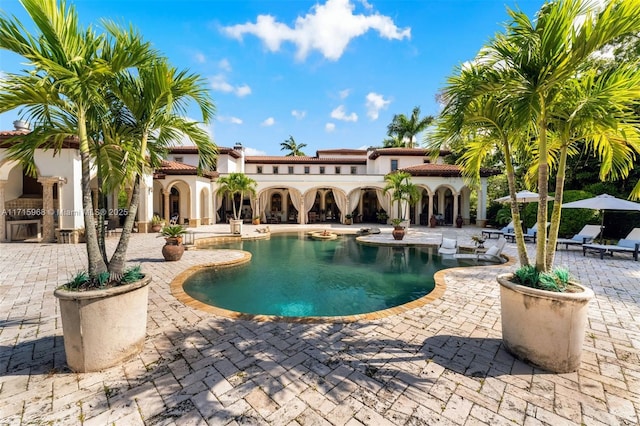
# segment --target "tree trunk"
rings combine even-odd
[[[505,168],[506,168],[509,192],[512,198],[510,203],[514,227],[514,231],[516,238],[516,242],[519,259],[522,266],[529,265],[528,253],[526,248],[517,201],[515,198],[516,191],[515,182],[515,173],[511,157],[511,150],[508,140],[504,140],[503,144],[505,156]]]
[[[539,139],[539,156],[538,185],[539,199],[537,217],[537,225],[538,230],[536,248],[536,269],[541,272],[548,272],[546,261],[547,235],[547,217],[548,179],[549,171],[548,160],[547,131],[546,111],[545,100],[542,99],[540,117],[538,121]]]
[[[109,271],[112,279],[119,279],[121,278],[125,268],[126,254],[136,215],[139,204],[140,194],[140,176],[136,174],[132,191],[132,194],[122,232],[115,251],[109,263]]]
[[[551,222],[548,239],[546,265],[549,270],[553,269],[555,257],[555,250],[561,217],[561,208],[563,197],[566,170],[567,150],[567,145],[563,144],[560,152],[560,156],[556,176],[556,183],[554,199],[554,204],[551,217]]]
[[[93,215],[94,211],[91,195],[90,180],[90,158],[88,140],[86,129],[86,124],[84,112],[79,105],[78,120],[78,132],[81,163],[81,179],[83,215],[85,226],[86,247],[88,259],[88,273],[91,278],[95,277],[99,274],[107,271],[107,266],[102,257],[99,249],[95,223]]]

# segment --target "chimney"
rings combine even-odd
[[[13,123],[14,127],[16,131],[29,131],[30,129],[29,123],[23,120],[15,120]]]

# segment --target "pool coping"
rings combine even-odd
[[[454,272],[459,269],[498,267],[502,267],[515,264],[515,258],[502,255],[507,259],[506,263],[491,265],[483,265],[447,268],[436,272],[434,276],[434,289],[423,297],[394,307],[368,313],[340,316],[322,316],[300,317],[242,313],[210,305],[195,299],[187,294],[183,289],[184,281],[199,270],[210,268],[230,268],[240,266],[249,263],[252,257],[251,253],[241,250],[231,249],[230,251],[242,253],[242,257],[226,261],[201,264],[190,267],[179,273],[170,283],[170,291],[177,300],[191,308],[210,313],[227,318],[263,322],[314,323],[343,323],[375,320],[404,313],[411,310],[422,307],[442,297],[447,289],[445,282],[447,273]],[[207,240],[205,244],[235,240],[239,237],[208,237],[201,240]],[[375,244],[370,241],[365,244],[385,246],[394,244]],[[270,233],[265,237],[248,239],[269,239]],[[395,244],[399,246],[406,246],[408,245]]]

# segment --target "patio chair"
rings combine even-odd
[[[496,245],[490,247],[483,253],[479,252],[471,254],[467,253],[459,254],[455,254],[454,257],[459,261],[489,262],[496,263],[504,263],[505,259],[501,255],[507,241],[504,237],[499,237]]]
[[[538,229],[537,228],[538,224],[537,223],[531,228],[530,228],[523,234],[525,242],[530,241],[534,243],[536,243]],[[515,242],[516,237],[514,232],[510,232],[512,233],[505,233],[504,236],[509,242]],[[547,222],[546,225],[548,228],[551,222]]]
[[[584,244],[591,243],[600,233],[601,229],[599,225],[585,225],[579,233],[570,238],[558,238],[556,242],[556,251],[559,245],[564,244],[566,249],[571,245],[576,245],[581,246]]]
[[[179,216],[178,214],[175,214],[171,216],[169,223],[171,225],[176,225],[178,224]]]
[[[486,237],[487,239],[491,239],[493,235],[497,235],[498,238],[502,236],[506,233],[513,233],[514,231],[514,222],[512,221],[500,230],[494,230],[490,229],[482,230],[482,237]]]
[[[583,256],[586,256],[586,252],[598,253],[601,259],[603,259],[605,254],[613,255],[614,252],[631,253],[635,261],[638,261],[640,249],[640,228],[634,228],[625,239],[620,239],[617,245],[595,244],[583,244]]]
[[[437,252],[441,255],[453,255],[457,253],[458,249],[457,241],[456,239],[446,238],[442,238],[442,241],[440,246]]]

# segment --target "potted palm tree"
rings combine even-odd
[[[391,224],[392,224],[394,228],[392,232],[392,235],[395,240],[401,240],[404,238],[405,234],[405,228],[402,224],[404,220],[405,219],[399,218],[395,218],[391,220]]]
[[[33,155],[37,149],[60,149],[68,135],[75,135],[81,164],[81,185],[88,268],[54,292],[60,303],[67,364],[76,372],[97,371],[117,364],[141,351],[146,334],[149,274],[131,273],[126,264],[126,254],[140,199],[141,176],[148,174],[160,163],[162,153],[176,140],[185,135],[199,148],[202,168],[214,163],[215,147],[206,133],[197,124],[185,118],[185,105],[192,101],[200,107],[205,121],[210,121],[214,106],[204,82],[200,77],[176,70],[132,29],[124,30],[113,24],[107,25],[107,33],[100,33],[91,28],[81,28],[75,8],[52,0],[34,0],[22,2],[38,33],[28,35],[25,23],[3,15],[0,19],[0,48],[25,56],[36,71],[21,75],[7,74],[3,77],[7,85],[0,95],[0,113],[27,105],[27,120],[37,124],[31,133],[21,136],[21,143],[10,147],[11,158],[21,162],[27,170],[33,170]],[[91,171],[96,171],[100,203],[103,196],[124,183],[133,187],[122,232],[113,253],[110,257],[105,249],[103,215],[93,216]]]
[[[515,229],[520,268],[514,272],[496,277],[500,286],[503,341],[507,349],[517,357],[553,372],[571,372],[579,368],[586,325],[588,304],[594,292],[571,279],[568,272],[554,267],[555,246],[560,222],[567,156],[590,152],[601,158],[602,151],[611,154],[601,165],[601,177],[626,175],[633,166],[634,140],[639,131],[632,103],[637,97],[637,89],[640,85],[640,71],[636,64],[621,61],[606,72],[601,72],[591,57],[597,52],[624,35],[640,33],[640,17],[637,13],[638,2],[611,1],[601,10],[583,16],[583,1],[547,3],[536,15],[536,21],[532,23],[524,13],[512,11],[507,31],[482,48],[479,59],[459,70],[449,79],[442,96],[445,104],[432,138],[431,149],[453,142],[464,151],[458,160],[466,176],[476,180],[486,159],[498,148],[502,153],[509,186],[511,212],[514,223],[520,223],[520,214],[516,200],[515,172],[519,161],[529,166],[528,179],[536,184],[539,195],[535,261],[530,263],[520,226]],[[549,192],[547,187],[551,177],[555,177],[555,191],[551,215],[548,210]],[[631,195],[640,196],[640,184]]]
[[[151,228],[152,232],[160,232],[164,224],[164,220],[159,217],[161,216],[155,215],[152,217],[151,224]]]
[[[256,181],[250,178],[245,173],[235,173],[235,172],[218,179],[218,183],[219,187],[217,193],[230,196],[233,207],[233,219],[230,220],[230,230],[232,234],[241,234],[243,221],[240,217],[241,212],[240,208],[245,192],[255,196],[257,183]],[[237,208],[236,206],[236,195],[239,199]]]
[[[162,228],[161,232],[161,236],[165,238],[165,244],[162,249],[163,258],[167,261],[175,261],[180,260],[185,250],[184,246],[182,243],[182,236],[187,232],[185,227],[181,225],[169,225]]]
[[[409,221],[405,219],[405,216],[403,210],[407,209],[407,215],[408,213],[408,207],[415,204],[419,196],[419,191],[416,185],[411,182],[411,176],[409,173],[402,171],[395,171],[395,172],[388,174],[384,178],[387,184],[383,189],[385,194],[390,191],[392,192],[392,202],[395,202],[397,206],[397,215],[395,219],[400,219],[399,223],[406,227],[409,225]]]

